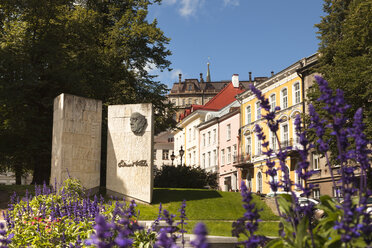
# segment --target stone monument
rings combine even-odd
[[[70,176],[80,180],[85,188],[96,190],[100,184],[100,168],[101,146],[102,105],[102,101],[65,94],[61,94],[54,99],[53,133],[52,140],[52,152],[51,173],[50,184],[53,185],[56,179],[58,184]]]
[[[132,104],[128,105],[112,105],[108,107],[108,124],[107,147],[107,169],[106,188],[109,194],[117,194],[122,195],[145,202],[151,203],[153,186],[153,134],[154,130],[153,125],[153,109],[152,104]]]

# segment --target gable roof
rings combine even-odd
[[[232,83],[231,81],[225,88],[224,88],[215,96],[202,107],[202,109],[207,110],[218,110],[222,108],[236,100],[235,96],[245,91],[244,87],[239,87],[235,88]]]

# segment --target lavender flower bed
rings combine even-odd
[[[270,158],[272,151],[260,126],[255,127],[267,155],[267,174],[273,179],[269,183],[273,192],[282,189],[292,194],[282,194],[275,198],[280,217],[278,238],[268,242],[265,237],[256,234],[260,220],[260,211],[252,201],[252,194],[243,183],[241,192],[245,214],[232,224],[232,235],[238,237],[246,236],[245,240],[238,243],[239,247],[371,247],[372,235],[371,215],[367,212],[367,200],[371,195],[371,190],[367,188],[367,174],[370,170],[370,157],[371,151],[367,148],[372,144],[363,135],[362,110],[358,110],[355,114],[352,127],[347,127],[348,119],[344,116],[349,106],[345,103],[342,92],[338,91],[334,94],[324,79],[316,77],[322,94],[319,100],[325,104],[324,108],[329,114],[329,119],[321,119],[312,105],[309,106],[311,118],[310,128],[315,129],[318,139],[316,144],[309,144],[307,131],[303,127],[300,116],[296,117],[295,123],[301,146],[298,150],[300,161],[296,173],[305,183],[296,185],[291,181],[285,163],[290,148],[280,149],[277,154],[278,164]],[[91,199],[84,195],[82,187],[77,180],[70,178],[64,182],[63,187],[57,192],[46,187],[36,188],[34,198],[27,195],[21,200],[14,195],[5,217],[8,229],[0,224],[0,247],[162,247],[177,248],[176,240],[181,240],[180,245],[184,247],[184,227],[187,223],[185,200],[179,210],[180,221],[175,223],[175,215],[170,213],[160,205],[158,217],[151,228],[146,229],[138,224],[138,213],[134,202],[128,203],[110,202],[105,205],[102,197]],[[303,191],[301,197],[309,198],[314,185],[307,183],[313,172],[309,167],[308,156],[310,150],[317,146],[327,159],[327,165],[331,166],[329,158],[329,142],[324,134],[330,129],[337,146],[341,180],[337,181],[333,178],[333,185],[339,187],[344,200],[342,204],[333,200],[328,196],[321,196],[321,205],[315,206],[309,201],[305,204],[299,204],[297,196],[292,190],[295,185]],[[256,94],[266,112],[264,116],[271,131],[277,135],[280,122],[276,117],[277,108],[271,112],[269,102],[259,90],[251,86],[251,90]],[[195,229],[196,239],[190,243],[193,247],[204,248],[209,247],[206,226],[200,222]],[[324,217],[316,223],[312,221],[314,207],[324,210]],[[274,181],[279,169],[285,174],[282,181]],[[160,220],[164,220],[168,225],[156,232]],[[356,181],[356,169],[359,175],[359,188],[352,184]]]

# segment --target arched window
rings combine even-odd
[[[300,87],[300,83],[298,82],[296,82],[293,86],[293,104],[297,104],[300,103],[301,99]]]
[[[296,163],[295,180],[296,188],[299,189],[300,189],[299,185],[303,185],[303,181],[302,180],[298,174],[299,165],[297,164]]]
[[[282,110],[288,108],[288,93],[287,88],[283,88],[281,91],[281,104],[282,104],[281,108]]]
[[[281,179],[284,191],[288,191],[286,192],[290,191],[290,190],[289,186],[291,185],[286,184],[284,178],[284,177],[287,172],[290,179],[289,170],[287,166],[284,167],[284,168],[284,172],[282,169],[282,179]]]
[[[262,173],[259,171],[257,174],[257,185],[256,192],[262,193]]]

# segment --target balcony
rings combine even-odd
[[[253,163],[251,161],[251,155],[249,154],[243,154],[241,155],[237,155],[233,156],[233,166],[237,168],[243,168],[241,169],[252,167],[253,165]]]

